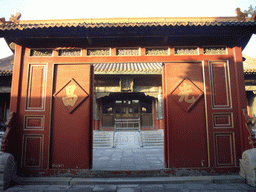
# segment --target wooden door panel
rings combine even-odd
[[[36,135],[30,134],[24,134],[23,137],[23,152],[24,156],[23,158],[22,167],[27,168],[31,168],[35,169],[36,168],[38,169],[42,168],[43,160],[43,152],[44,136],[42,133],[41,135],[35,134]]]
[[[153,115],[151,113],[147,114],[148,113],[142,113],[141,117],[141,121],[142,127],[152,127],[153,125]]]
[[[102,117],[102,127],[109,127],[113,128],[114,126],[114,121],[115,123],[114,119],[114,115],[112,114],[103,114]]]
[[[45,65],[33,64],[29,64],[28,67],[29,67],[28,78],[27,88],[26,99],[26,110],[44,110],[45,108],[45,101],[46,97],[45,96],[46,82],[47,66]]]
[[[29,63],[24,65],[24,74],[22,75],[21,100],[19,112],[20,132],[20,138],[22,146],[21,153],[21,169],[32,170],[37,170],[46,168],[48,164],[48,147],[49,131],[46,126],[49,122],[49,108],[46,107],[46,101],[47,99],[46,94],[47,76],[48,64],[31,64]]]
[[[53,90],[52,114],[51,137],[51,145],[50,168],[79,169],[86,169],[90,168],[92,159],[91,146],[92,137],[91,108],[90,98],[92,86],[90,82],[92,73],[91,72],[91,66],[86,64],[77,65],[73,64],[71,65],[59,64],[54,67],[55,72]]]
[[[231,96],[230,92],[229,73],[228,63],[226,62],[211,62],[210,65],[210,76],[211,88],[212,106],[214,109],[219,108],[223,109],[224,108],[232,108]]]
[[[233,167],[237,166],[237,160],[236,158],[237,154],[235,144],[236,146],[236,139],[238,142],[239,128],[239,118],[238,113],[234,112],[238,110],[236,105],[233,105],[232,102],[236,102],[237,99],[235,91],[236,87],[230,83],[232,80],[231,70],[233,70],[233,66],[230,66],[228,61],[211,61],[208,63],[209,68],[210,90],[210,95],[207,99],[211,101],[212,104],[208,103],[208,115],[209,127],[211,159],[211,166],[218,167]]]
[[[236,159],[236,155],[234,152],[234,133],[214,133],[215,147],[215,158],[216,164],[218,167],[223,166],[234,166],[235,164]]]
[[[236,152],[237,145],[239,145],[239,124],[238,107],[232,103],[237,103],[237,88],[235,84],[230,83],[235,80],[235,70],[233,65],[230,65],[229,61],[204,61],[204,75],[201,63],[167,63],[164,67],[164,80],[165,108],[166,132],[165,130],[166,154],[165,158],[168,167],[203,167],[226,168],[236,168],[238,164],[239,149]]]
[[[207,167],[208,158],[207,153],[207,139],[206,130],[205,109],[203,95],[204,85],[202,71],[202,63],[166,63],[164,69],[165,85],[166,105],[167,137],[166,135],[167,145],[167,151],[168,155],[167,160],[168,167]]]

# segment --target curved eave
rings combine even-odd
[[[58,28],[79,27],[88,28],[97,28],[116,27],[114,28],[121,27],[147,27],[170,26],[174,27],[179,26],[256,26],[256,22],[249,21],[247,22],[238,22],[240,21],[232,22],[220,22],[217,21],[213,22],[166,22],[160,23],[156,22],[142,23],[46,23],[26,24],[15,24],[11,23],[11,24],[0,25],[0,30],[2,31],[19,30],[34,29],[53,28],[57,27]]]
[[[245,59],[244,63],[243,61],[244,74],[247,75],[255,75],[256,73],[256,58],[251,57],[244,55],[243,56]]]
[[[67,42],[75,39],[79,42],[83,42],[83,46],[88,40],[88,44],[99,45],[103,42],[107,42],[107,44],[114,42],[109,39],[115,39],[118,41],[152,41],[167,43],[179,42],[178,36],[182,37],[184,42],[198,43],[198,42],[210,44],[219,44],[225,41],[225,44],[240,46],[244,48],[253,33],[256,33],[256,21],[237,21],[237,17],[186,17],[184,18],[127,18],[87,19],[65,20],[52,20],[20,21],[16,24],[12,23],[7,23],[0,25],[0,37],[4,37],[8,43],[13,42],[22,45],[27,45],[33,43],[34,39],[37,39],[37,44],[41,43],[47,46],[46,43],[54,39],[63,39]],[[101,41],[101,39],[108,39],[110,42],[105,41]],[[158,38],[163,38],[163,40],[157,39]],[[215,42],[217,38],[219,42]],[[128,38],[134,38],[129,40]]]
[[[236,17],[143,17],[139,18],[101,18],[79,19],[72,19],[50,20],[22,20],[17,23],[13,23],[7,22],[4,24],[0,25],[0,30],[4,31],[5,30],[20,30],[37,28],[70,27],[98,28],[103,27],[103,28],[108,27],[140,27],[163,26],[232,26],[237,25],[241,26],[248,25],[255,25],[255,22],[251,21],[238,21]]]
[[[9,71],[0,71],[0,76],[12,76],[13,72],[12,70],[7,70]]]

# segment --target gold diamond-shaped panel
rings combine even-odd
[[[189,79],[188,78],[184,78],[174,89],[171,93],[172,96],[179,106],[187,112],[194,107],[198,100],[203,96],[203,92]]]
[[[64,106],[71,114],[89,95],[73,78],[66,84],[56,93],[54,95]]]

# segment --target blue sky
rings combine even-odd
[[[70,1],[60,0],[45,0],[41,1],[35,0],[0,0],[0,18],[4,17],[8,21],[11,14],[16,14],[16,12],[22,13],[21,20],[34,20],[57,19],[95,18],[124,17],[183,17],[194,16],[198,17],[217,16],[236,16],[235,11],[236,7],[240,7],[242,11],[246,9],[251,5],[256,6],[256,1],[254,0],[198,0],[154,0],[131,0],[127,1],[117,0],[74,0]],[[244,49],[243,54],[256,58],[256,35],[253,36],[245,49]],[[6,57],[12,54],[2,37],[0,39],[0,58]]]

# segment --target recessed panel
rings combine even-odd
[[[24,130],[43,130],[44,128],[44,118],[43,114],[42,116],[36,116],[30,115],[32,116],[25,116],[24,126]]]
[[[213,114],[214,129],[215,128],[233,128],[233,113],[225,113],[221,114]]]
[[[28,79],[27,87],[26,104],[26,110],[44,110],[45,106],[45,102],[46,74],[46,65],[41,65],[31,64],[30,66],[29,64]]]
[[[215,155],[216,165],[219,166],[235,166],[235,160],[234,141],[234,133],[215,133]]]
[[[40,168],[42,165],[43,153],[43,135],[24,135],[23,138],[23,166],[29,168]]]
[[[215,108],[232,108],[231,100],[230,87],[229,79],[230,81],[229,73],[228,69],[227,62],[210,62],[210,75],[211,87],[212,107]]]

